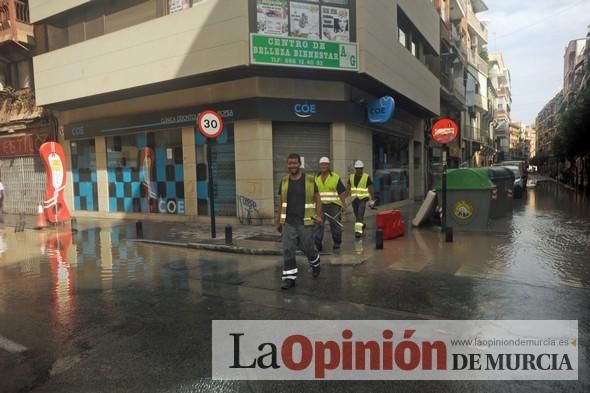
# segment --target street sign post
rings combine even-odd
[[[223,121],[220,115],[216,112],[212,110],[205,110],[198,115],[197,122],[197,126],[202,135],[206,137],[207,140],[216,138],[223,132]],[[210,145],[207,141],[206,146],[207,163],[209,180],[208,184],[208,188],[210,212],[211,226],[211,237],[216,239],[215,216],[214,185]]]
[[[442,229],[445,233],[446,241],[451,243],[453,240],[452,228],[447,228],[447,168],[448,144],[452,142],[457,138],[459,130],[455,122],[449,119],[443,118],[435,123],[432,129],[432,137],[435,142],[443,145],[443,155],[442,159],[443,163],[442,188]]]

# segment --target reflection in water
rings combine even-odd
[[[68,260],[68,252],[72,242],[72,236],[70,228],[66,227],[60,227],[47,233],[42,233],[44,243],[49,263],[51,267],[53,280],[53,286],[51,296],[54,314],[56,319],[62,327],[70,327],[75,310],[74,301],[74,289],[72,273],[72,268]]]

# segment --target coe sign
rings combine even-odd
[[[449,119],[445,118],[436,122],[432,129],[432,137],[434,141],[440,144],[445,145],[449,144],[457,138],[459,130],[455,122]]]
[[[223,121],[220,115],[216,112],[212,110],[205,110],[199,114],[197,121],[197,125],[200,132],[207,138],[216,138],[222,133],[223,129]]]

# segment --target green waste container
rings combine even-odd
[[[513,204],[514,173],[510,170],[504,167],[486,167],[484,168],[474,168],[475,171],[482,173],[488,176],[492,182],[496,187],[496,193],[495,198],[492,198],[490,210],[490,218],[494,219],[504,217],[512,214]]]
[[[447,225],[452,226],[457,230],[478,230],[487,229],[488,223],[490,216],[490,210],[492,199],[496,192],[496,187],[491,181],[488,174],[483,171],[470,168],[448,169],[447,182]],[[439,204],[442,205],[442,180],[436,184],[436,188]]]

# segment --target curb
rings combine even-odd
[[[282,250],[256,248],[251,248],[233,245],[202,243],[191,243],[175,242],[140,239],[129,239],[129,240],[140,243],[177,247],[184,248],[231,253],[236,254],[253,255],[276,256],[282,256]]]

